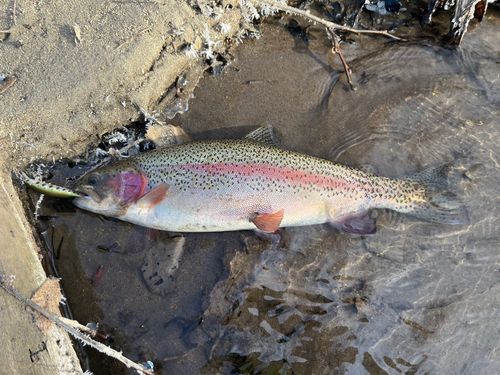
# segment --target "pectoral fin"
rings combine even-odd
[[[169,185],[165,183],[163,183],[147,193],[135,202],[141,209],[150,210],[164,199],[168,193]]]
[[[258,215],[251,219],[257,228],[264,232],[268,233],[272,233],[276,231],[279,227],[283,218],[284,214],[284,209],[272,214],[266,214]]]
[[[148,250],[157,243],[159,242],[160,238],[160,232],[156,229],[141,227],[137,226],[136,230],[134,232],[130,237],[126,243],[124,249],[124,254],[132,254],[137,253]]]
[[[372,215],[372,211],[363,211],[338,218],[331,221],[330,222],[333,226],[339,229],[352,235],[362,236],[373,235],[376,233],[376,219]]]

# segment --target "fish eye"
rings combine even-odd
[[[95,186],[97,183],[97,178],[95,176],[91,176],[88,181],[90,185]]]

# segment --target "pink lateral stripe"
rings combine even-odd
[[[294,185],[303,185],[310,184],[321,187],[343,188],[343,189],[360,187],[359,184],[352,183],[332,177],[324,177],[319,175],[315,175],[305,171],[298,171],[288,167],[277,167],[264,164],[242,165],[220,164],[186,164],[174,166],[178,169],[193,170],[218,175],[226,175],[232,173],[240,175],[240,177],[248,177],[263,176],[280,180],[285,182],[289,182]]]

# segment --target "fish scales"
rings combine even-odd
[[[146,152],[96,171],[91,175],[100,180],[107,175],[114,182],[99,183],[89,187],[89,177],[80,183],[80,190],[89,192],[89,198],[75,198],[75,205],[95,212],[117,217],[123,220],[157,229],[183,232],[240,230],[257,228],[252,218],[284,212],[279,227],[310,225],[334,221],[344,217],[375,208],[388,208],[407,213],[415,212],[432,221],[433,215],[429,216],[425,185],[415,180],[398,180],[377,176],[323,159],[282,149],[246,139],[234,140],[214,140],[191,142]],[[125,197],[125,202],[119,202],[109,191],[115,195]],[[124,192],[127,184],[133,186],[132,193]],[[106,205],[110,207],[114,205],[120,209],[107,209]],[[163,190],[164,195],[153,192]],[[128,199],[129,195],[134,197],[134,202]],[[100,201],[97,206],[89,202]]]
[[[183,217],[189,204],[191,213],[196,213],[198,221],[189,214],[177,230],[188,230],[193,231],[196,227],[213,231],[231,228],[244,229],[255,228],[248,218],[255,214],[272,213],[284,209],[283,226],[314,224],[327,221],[330,217],[341,216],[342,212],[334,213],[325,200],[339,196],[338,206],[342,209],[343,191],[348,199],[360,200],[360,206],[354,210],[362,209],[367,202],[362,202],[367,196],[355,191],[360,184],[359,177],[347,176],[335,177],[345,171],[330,162],[245,140],[225,141],[207,141],[179,146],[174,150],[166,148],[157,153],[154,159],[147,158],[147,154],[137,158],[141,168],[146,174],[151,184],[147,189],[153,189],[165,181],[170,187],[168,192],[177,197],[169,204],[178,208],[177,221]],[[231,210],[226,207],[228,198],[231,199]],[[211,214],[202,216],[202,212]],[[301,215],[292,214],[300,211]]]

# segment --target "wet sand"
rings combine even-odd
[[[95,142],[103,134],[140,118],[137,105],[151,113],[157,103],[174,84],[180,74],[200,62],[185,55],[186,49],[193,43],[199,43],[200,50],[208,39],[218,44],[215,50],[221,52],[227,50],[226,39],[238,35],[241,16],[235,0],[225,2],[217,8],[221,14],[219,18],[204,16],[196,6],[191,7],[185,2],[157,1],[135,2],[80,2],[76,1],[32,2],[14,1],[4,2],[0,14],[0,29],[9,31],[0,34],[0,76],[17,80],[0,95],[0,139],[3,150],[7,148],[15,165],[25,165],[31,157],[46,159],[74,156],[83,152],[89,143]],[[229,31],[221,32],[220,23],[229,25]],[[16,4],[15,23],[12,14],[12,4]]]

